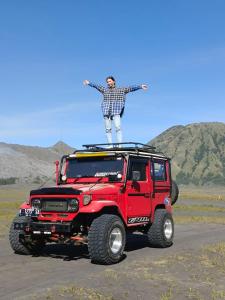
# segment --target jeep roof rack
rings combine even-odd
[[[154,151],[156,148],[147,144],[145,144],[137,142],[125,142],[121,143],[116,143],[108,144],[110,143],[96,144],[86,144],[81,146],[85,147],[88,150],[95,150],[93,151],[100,150],[112,150],[116,148],[116,149],[121,150],[123,149],[128,150],[130,149],[135,150],[133,149],[140,150],[149,150]]]
[[[138,154],[144,154],[146,155],[147,153],[154,156],[162,156],[165,158],[167,158],[165,154],[163,152],[157,151],[156,152],[156,147],[141,143],[137,142],[124,142],[122,143],[110,143],[92,144],[88,144],[82,145],[82,146],[87,149],[78,150],[74,151],[74,154],[81,153],[89,153],[104,152],[102,151],[107,152],[112,153],[110,152],[119,153],[130,152]]]

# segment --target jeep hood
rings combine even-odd
[[[95,184],[96,183],[93,183],[89,184],[75,184],[77,185],[72,184],[68,185],[63,185],[45,188],[38,189],[36,190],[32,190],[30,193],[31,197],[33,195],[74,195],[74,194],[78,195],[82,193],[95,193],[99,194],[106,193],[117,193],[120,187],[117,185],[115,185],[107,183],[103,183],[103,184],[99,183]]]
[[[72,185],[74,184],[68,185],[63,185],[63,188],[71,188],[80,192],[81,193],[98,193],[96,194],[103,193],[117,193],[120,188],[120,186],[108,183],[100,183],[94,184],[96,183],[93,183],[89,184],[80,184]]]

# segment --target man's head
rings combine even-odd
[[[108,76],[106,79],[107,84],[109,88],[111,88],[115,87],[116,82],[113,76]]]

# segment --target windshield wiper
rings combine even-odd
[[[98,184],[101,180],[102,179],[106,176],[103,176],[99,177],[97,181],[89,188],[89,192],[96,184]]]
[[[96,177],[93,175],[82,175],[80,176],[74,177],[74,179],[87,178],[92,177]]]
[[[100,178],[98,177],[100,176],[87,175],[83,175],[81,176],[72,178],[74,179],[73,182],[74,183],[75,183],[80,179],[85,178],[99,178],[100,179],[104,177],[101,176]]]

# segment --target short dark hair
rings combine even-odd
[[[116,81],[114,77],[112,76],[108,76],[107,78],[106,76],[106,81],[109,79],[113,80],[115,82]]]

